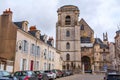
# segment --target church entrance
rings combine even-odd
[[[84,64],[84,68],[85,72],[91,71],[91,67],[90,58],[87,56],[83,56],[82,59],[82,64]]]

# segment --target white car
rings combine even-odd
[[[46,73],[49,78],[50,79],[54,80],[56,78],[56,74],[53,72],[51,71],[53,70],[45,70],[44,73]]]

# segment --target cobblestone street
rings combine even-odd
[[[56,79],[57,80],[103,80],[104,76],[105,75],[98,74],[100,75],[93,74],[95,75],[89,74],[83,74],[85,75],[80,74],[76,74],[74,75],[65,77]]]

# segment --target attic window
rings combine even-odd
[[[65,21],[65,25],[70,25],[71,24],[71,20],[70,16],[66,16]]]

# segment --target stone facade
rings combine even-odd
[[[111,67],[111,69],[116,70],[117,63],[116,62],[115,47],[115,43],[111,42],[109,45],[110,58],[110,62],[112,62]]]
[[[103,37],[104,37],[103,41],[99,38],[94,38],[94,32],[91,28],[86,22],[83,18],[79,21],[79,11],[78,7],[77,7],[73,5],[66,5],[61,7],[60,7],[57,12],[58,14],[58,20],[56,26],[56,48],[61,51],[61,55],[63,59],[63,69],[76,70],[82,70],[89,71],[94,69],[95,67],[95,71],[100,71],[109,66],[110,64],[109,59],[108,61],[109,53],[109,43],[107,38],[107,34],[104,34]],[[82,65],[84,65],[84,69],[83,67]]]
[[[115,51],[116,63],[117,64],[116,67],[117,70],[120,71],[120,30],[118,30],[117,32],[116,30],[115,41]]]

